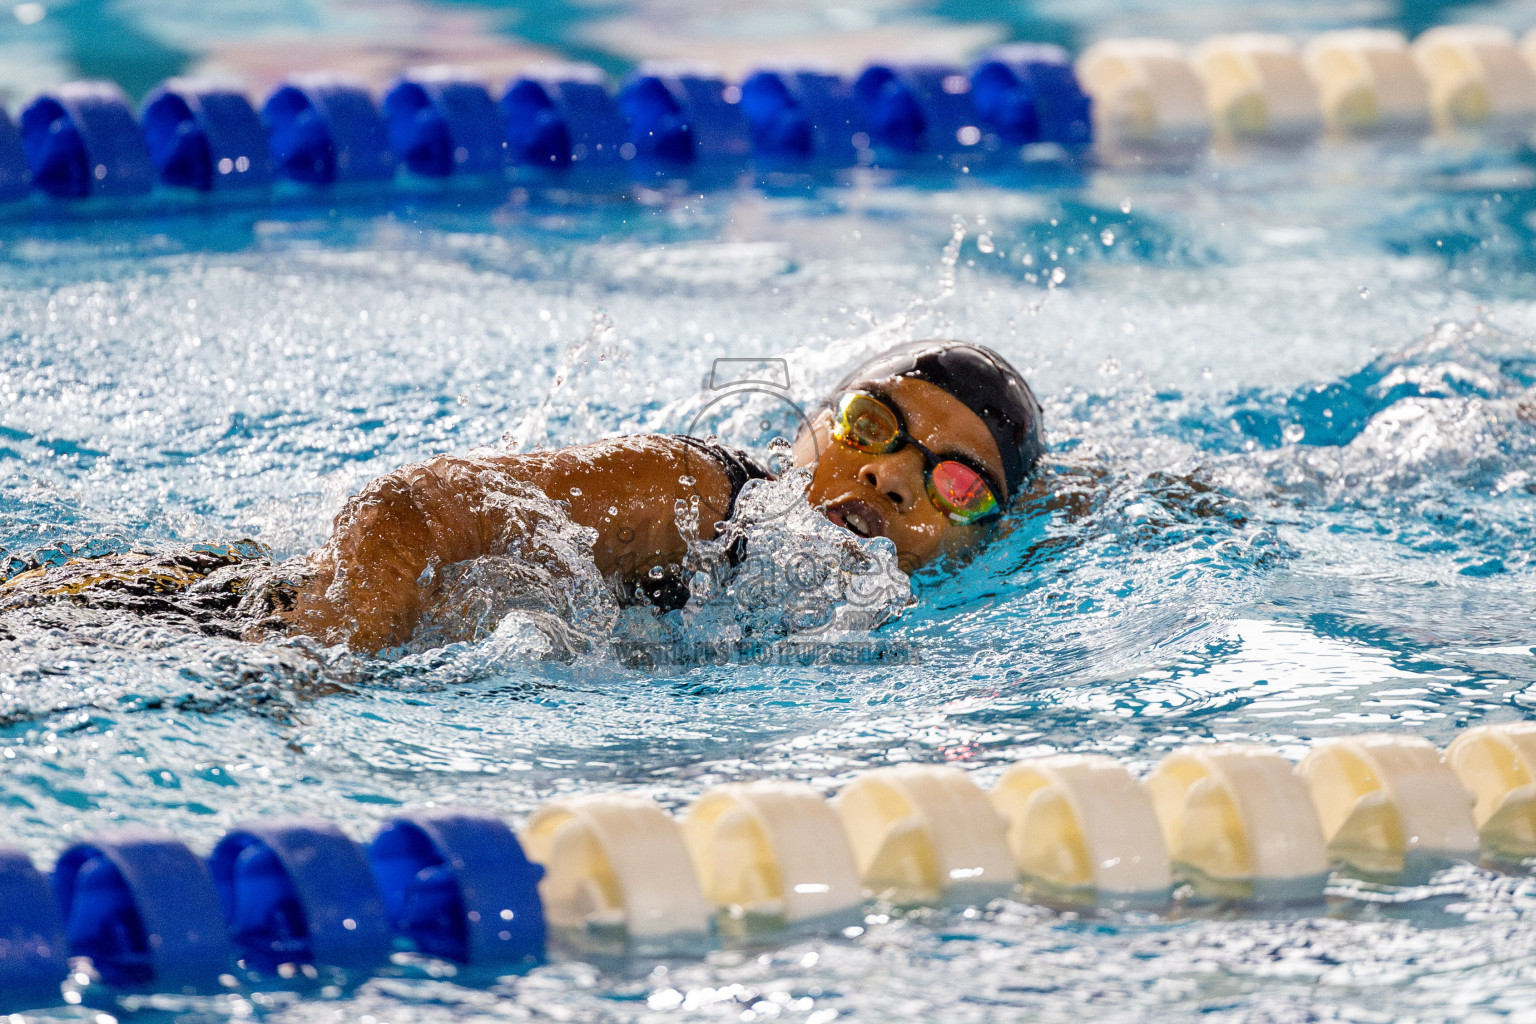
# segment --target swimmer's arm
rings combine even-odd
[[[285,617],[299,631],[364,652],[402,643],[411,633],[433,591],[429,568],[484,555],[513,525],[506,514],[485,501],[484,468],[470,460],[443,456],[405,467],[376,480],[346,502],[333,521],[331,539],[308,558],[315,575]]]
[[[719,465],[671,437],[649,436],[616,439],[554,452],[469,459],[444,456],[406,467],[377,480],[347,502],[334,521],[332,539],[309,558],[316,575],[287,617],[295,629],[359,650],[374,651],[406,641],[437,590],[427,569],[508,551],[525,535],[527,520],[519,516],[516,502],[500,501],[515,484],[530,484],[565,505],[569,519],[596,532],[592,554],[599,572],[637,579],[651,566],[680,561],[687,550],[676,526],[674,503],[700,497],[700,536],[713,538],[718,512],[729,502],[729,479]]]
[[[698,499],[698,536],[712,540],[730,500],[730,479],[715,460],[669,435],[641,435],[614,439],[550,453],[510,456],[490,460],[494,465],[514,467],[551,499],[563,503],[571,520],[596,532],[592,556],[600,573],[638,580],[650,567],[682,561],[687,547],[677,528],[676,503]]]

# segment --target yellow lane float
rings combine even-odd
[[[818,791],[799,783],[767,781],[719,786],[706,791],[690,807],[682,823],[682,833],[706,899],[724,912],[725,919],[747,930],[763,930],[812,921],[820,922],[859,911],[864,899],[857,867],[838,815]]]
[[[1466,25],[1436,27],[1416,38],[1411,51],[1428,84],[1430,102],[1436,126],[1443,131],[1490,129],[1524,133],[1536,126],[1536,75],[1517,49],[1513,32],[1492,26]]]
[[[1151,39],[1112,39],[1093,44],[1079,58],[1075,66],[1082,89],[1091,98],[1094,137],[1106,152],[1150,153],[1176,157],[1190,157],[1207,147],[1211,136],[1211,121],[1204,91],[1182,48],[1172,41]]]
[[[1017,879],[1002,822],[985,795],[961,770],[946,766],[910,765],[873,770],[856,778],[841,791],[832,803],[842,820],[865,889],[875,897],[901,904],[946,903],[982,903],[1012,891]]]
[[[1103,900],[1117,897],[1143,900],[1167,898],[1171,885],[1170,864],[1160,827],[1147,792],[1118,761],[1099,755],[1059,755],[1027,760],[1010,767],[991,790],[990,801],[1007,824],[1007,843],[1027,887],[1041,895]]]
[[[556,800],[537,809],[522,836],[529,858],[543,865],[547,872],[539,887],[549,925],[568,932],[585,932],[604,939],[627,937],[646,939],[707,933],[713,910],[701,892],[691,860],[676,821],[651,800],[626,795],[599,795]]]
[[[1309,142],[1322,131],[1322,113],[1316,87],[1303,66],[1298,49],[1285,35],[1245,33],[1210,37],[1196,46],[1191,62],[1203,82],[1210,111],[1218,137],[1226,143],[1251,142],[1300,145]]]
[[[1357,29],[1326,33],[1310,40],[1303,49],[1303,62],[1316,84],[1328,129],[1338,135],[1425,132],[1430,123],[1428,88],[1408,48],[1405,37],[1391,30]]]
[[[1472,815],[1472,800],[1433,744],[1420,738],[1376,734],[1324,741],[1314,748],[1296,769],[1309,788],[1331,860],[1356,872],[1402,882],[1423,880],[1450,860],[1478,860],[1478,839]]]
[[[1520,722],[1471,728],[1459,736],[1446,750],[1445,758],[1474,799],[1473,817],[1484,853],[1492,860],[1514,863],[1536,856],[1536,722]]]
[[[1323,837],[1305,784],[1295,775],[1292,763],[1264,748],[1230,743],[1179,749],[1163,759],[1146,782],[1176,872],[1193,883],[1197,890],[1216,897],[1261,900],[1316,899],[1322,894],[1329,870]]]

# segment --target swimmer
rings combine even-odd
[[[677,502],[699,498],[698,539],[714,540],[728,529],[737,497],[748,480],[772,477],[750,454],[678,435],[646,435],[612,439],[558,450],[502,455],[438,456],[380,477],[346,502],[335,518],[329,542],[303,559],[289,589],[269,598],[268,617],[291,630],[370,654],[409,640],[436,596],[442,568],[491,556],[526,558],[539,513],[517,497],[537,493],[561,505],[565,516],[594,534],[591,557],[625,602],[646,601],[665,611],[687,601],[687,584],[664,569],[682,564],[688,549],[674,513]],[[822,402],[793,443],[794,466],[812,468],[807,500],[831,521],[862,537],[887,536],[895,546],[899,565],[908,573],[941,557],[965,555],[984,543],[1008,507],[1024,490],[1043,451],[1039,406],[1022,376],[990,348],[962,342],[926,341],[906,344],[871,360],[846,377]],[[85,559],[63,568],[75,570],[67,589],[52,587],[61,570],[37,570],[11,579],[0,592],[81,596],[92,568]],[[239,574],[222,561],[216,572],[186,588],[190,594],[225,589]],[[121,591],[123,573],[96,572]]]

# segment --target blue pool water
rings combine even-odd
[[[718,780],[795,777],[831,791],[861,769],[903,761],[959,761],[985,781],[1018,756],[1055,750],[1111,752],[1141,770],[1190,739],[1254,739],[1295,755],[1314,737],[1390,729],[1446,742],[1467,725],[1525,717],[1532,693],[1533,396],[1532,169],[1522,156],[1333,152],[1263,166],[1219,165],[1196,176],[1097,175],[1051,188],[834,188],[804,199],[735,192],[698,200],[572,208],[534,203],[490,211],[305,209],[148,223],[2,228],[3,538],[11,566],[81,553],[253,538],[285,557],[319,544],[340,501],[369,479],[409,460],[500,441],[564,443],[620,431],[688,429],[715,357],[786,357],[794,399],[809,402],[851,363],[894,338],[943,334],[990,342],[1026,371],[1045,403],[1058,491],[1075,495],[1075,513],[1035,508],[982,558],[948,576],[914,579],[917,603],[865,638],[905,653],[874,664],[675,664],[641,668],[602,645],[566,663],[527,629],[381,661],[288,641],[247,646],[120,617],[8,619],[0,646],[3,834],[45,863],[71,837],[127,821],[163,824],[204,850],[236,820],[263,813],[316,812],[362,836],[402,803],[457,800],[494,808],[515,823],[552,794],[615,790],[653,795],[675,809]],[[873,915],[858,936],[785,938],[693,957],[593,964],[566,958],[522,976],[461,985],[410,962],[360,987],[123,1004],[142,1020],[833,1019],[987,1020],[1022,1012],[1044,1019],[1436,1019],[1526,1012],[1535,944],[1530,880],[1461,867],[1406,893],[1342,886],[1325,906],[1232,915],[1081,916],[1004,900],[982,911]],[[683,624],[672,636],[707,641],[703,626]]]
[[[774,611],[799,584],[756,564],[696,617],[582,626],[600,641],[567,661],[517,613],[479,640],[373,660],[295,640],[244,645],[123,616],[21,615],[0,619],[0,836],[46,865],[71,838],[127,822],[168,827],[204,853],[234,823],[259,814],[317,813],[362,838],[402,805],[449,800],[493,808],[516,825],[551,795],[596,791],[643,793],[676,810],[717,781],[793,777],[830,792],[864,769],[911,760],[960,762],[985,784],[1018,757],[1053,751],[1109,752],[1142,773],[1173,747],[1203,739],[1258,741],[1296,757],[1316,738],[1366,731],[1410,732],[1442,745],[1467,726],[1529,717],[1535,696],[1536,156],[1521,151],[1432,143],[1208,158],[1187,174],[1095,172],[1013,181],[914,182],[622,200],[398,198],[120,221],[0,222],[0,558],[6,573],[76,555],[253,538],[284,558],[320,544],[342,499],[403,462],[486,444],[565,444],[628,431],[686,431],[713,396],[705,383],[716,358],[785,358],[793,403],[810,403],[856,361],[898,339],[948,334],[994,345],[1026,372],[1044,403],[1059,507],[1029,508],[980,560],[910,582],[917,601],[871,632],[784,621]],[[854,933],[769,938],[700,955],[597,961],[567,954],[522,976],[456,978],[444,964],[403,958],[381,978],[209,998],[132,997],[110,1008],[123,1020],[304,1022],[831,1020],[1526,1020],[1536,993],[1536,891],[1529,878],[1461,866],[1409,891],[1339,882],[1325,906],[1149,914],[1067,912],[1006,900],[973,911],[876,911]],[[718,663],[706,645],[744,623],[778,639],[824,645],[808,665],[785,643],[751,663]],[[1070,17],[1128,30],[1207,28],[1113,4]],[[759,548],[818,562],[830,549],[792,514]],[[832,606],[850,612],[899,609],[899,589],[845,594]],[[737,440],[764,440],[751,418],[720,424]],[[1328,12],[1298,6],[1302,26],[1322,27]],[[53,1015],[106,1024],[97,1006]],[[1237,5],[1223,17],[1284,18]],[[636,664],[637,636],[657,663]]]

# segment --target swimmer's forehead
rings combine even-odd
[[[898,375],[866,382],[853,386],[883,394],[897,404],[910,434],[926,446],[941,454],[963,453],[986,467],[996,482],[1004,481],[1005,474],[996,441],[987,425],[965,404],[943,389],[927,381]]]

